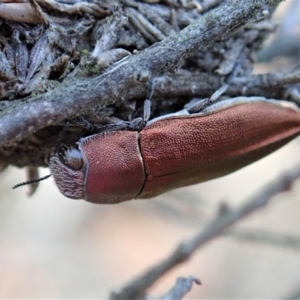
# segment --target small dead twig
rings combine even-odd
[[[279,177],[270,183],[254,196],[249,199],[237,209],[233,210],[228,210],[222,214],[217,216],[205,229],[197,234],[192,238],[180,244],[177,248],[169,257],[140,276],[124,287],[118,292],[113,292],[110,297],[111,300],[122,299],[143,299],[145,296],[145,291],[158,279],[167,272],[179,264],[189,259],[194,252],[222,233],[226,229],[247,216],[268,204],[274,195],[289,189],[293,182],[300,177],[300,166],[295,167],[295,168]]]
[[[186,278],[182,277],[177,278],[176,282],[174,286],[170,291],[158,299],[161,300],[178,300],[182,299],[191,289],[194,282],[195,283],[199,285],[201,285],[201,281],[198,279],[192,276],[190,276]]]
[[[110,7],[103,1],[101,1],[101,5],[95,4],[97,3],[82,2],[71,4],[64,4],[54,0],[36,0],[36,2],[40,4],[43,7],[45,7],[49,9],[63,13],[72,14],[76,14],[79,12],[86,13],[92,15],[96,17],[101,17],[108,16],[110,13],[108,9]],[[113,5],[115,2],[111,1],[109,5]]]

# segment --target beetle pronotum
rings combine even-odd
[[[49,160],[49,167],[59,189],[65,196],[76,199],[82,199],[95,203],[116,203],[137,198],[151,198],[172,189],[205,181],[231,173],[265,156],[281,147],[300,133],[300,111],[297,106],[285,101],[272,101],[259,97],[247,98],[239,97],[215,103],[198,113],[190,113],[188,109],[154,119],[148,122],[146,127],[139,131],[117,131],[98,133],[81,139],[72,147],[53,153]]]

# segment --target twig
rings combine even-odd
[[[155,84],[154,97],[162,98],[163,99],[167,97],[171,98],[176,97],[208,97],[218,89],[222,85],[220,76],[205,73],[201,73],[196,75],[169,75],[155,78]],[[226,95],[231,96],[241,96],[239,95],[247,96],[258,95],[270,98],[276,97],[279,98],[285,98],[284,95],[286,88],[286,86],[300,83],[300,70],[298,69],[291,72],[278,72],[260,75],[253,75],[241,78],[237,77],[233,79],[226,91]]]
[[[300,166],[297,167],[276,179],[247,201],[236,210],[230,210],[215,218],[204,230],[197,234],[192,238],[180,244],[174,252],[166,259],[146,272],[123,288],[118,292],[113,292],[110,297],[110,299],[141,299],[145,296],[145,291],[159,278],[177,265],[189,259],[192,254],[198,249],[219,235],[229,227],[259,209],[267,205],[275,194],[288,190],[293,182],[300,177]]]
[[[282,247],[293,250],[298,251],[300,250],[300,236],[295,236],[288,234],[283,234],[272,232],[265,231],[261,230],[249,230],[241,229],[239,230],[232,230],[225,232],[225,236],[232,237],[241,240],[249,242],[254,242],[273,246]]]
[[[296,251],[300,251],[300,235],[292,235],[288,233],[280,233],[273,231],[265,230],[258,227],[256,228],[232,228],[225,231],[222,235],[223,238],[231,238],[251,243],[257,243],[273,247],[282,247],[288,250]],[[190,202],[185,202],[176,198],[172,200],[172,204],[169,204],[164,201],[158,202],[149,202],[147,208],[147,209],[151,208],[155,210],[153,214],[162,214],[164,218],[168,217],[171,221],[187,223],[195,228],[195,226],[200,226],[202,228],[208,225],[206,221],[207,217],[201,209],[197,209],[197,204],[199,204],[200,199],[194,199]]]
[[[28,135],[46,126],[58,124],[66,118],[72,118],[78,115],[91,114],[112,104],[119,104],[128,99],[146,96],[147,85],[150,78],[161,75],[166,72],[175,70],[182,60],[189,57],[197,51],[203,49],[215,41],[226,37],[248,22],[263,20],[281,0],[247,1],[239,1],[230,1],[226,4],[208,13],[177,34],[172,35],[139,53],[124,60],[112,69],[99,77],[65,82],[56,88],[40,96],[30,98],[26,101],[15,101],[14,106],[0,113],[1,147],[7,143],[23,139]]]
[[[67,4],[60,3],[54,0],[37,0],[37,1],[40,5],[45,7],[50,8],[56,11],[63,12],[61,13],[75,14],[79,12],[87,13],[93,15],[97,17],[101,17],[109,15],[110,13],[108,9],[108,5],[102,5],[106,2],[102,1],[101,0],[102,7],[99,5],[93,3],[83,2],[76,3],[71,5]]]
[[[180,300],[184,296],[191,290],[193,283],[195,283],[199,285],[201,285],[201,281],[198,279],[192,276],[190,276],[186,278],[182,277],[177,278],[175,285],[170,291],[163,296],[158,299],[161,300]]]

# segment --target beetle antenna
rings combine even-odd
[[[51,175],[50,173],[49,175],[36,179],[31,180],[20,183],[12,187],[12,189],[15,189],[22,186],[31,184],[36,183],[49,178]]]
[[[60,146],[65,135],[69,125],[69,121],[67,119],[65,122],[65,125],[59,134],[57,141],[57,143],[55,149],[55,153],[57,153]],[[12,189],[15,189],[19,187],[32,184],[37,183],[44,180],[49,178],[52,175],[50,174],[43,177],[26,181],[18,184],[12,187]]]

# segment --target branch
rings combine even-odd
[[[300,177],[300,166],[297,166],[292,170],[276,179],[264,188],[256,195],[252,197],[237,209],[223,212],[221,215],[216,217],[204,230],[197,234],[192,238],[180,244],[174,252],[166,259],[124,287],[118,292],[113,292],[110,297],[110,299],[143,299],[146,290],[157,280],[163,275],[179,264],[189,259],[194,252],[222,233],[226,229],[247,216],[268,204],[275,194],[288,190],[293,182]]]
[[[118,105],[130,98],[145,97],[148,83],[151,78],[176,70],[181,61],[218,40],[223,39],[233,33],[248,22],[256,22],[267,17],[281,0],[245,1],[232,0],[226,4],[208,13],[178,33],[170,36],[139,53],[123,60],[105,73],[98,77],[65,82],[57,85],[55,89],[37,97],[31,97],[26,100],[14,101],[13,105],[3,110],[0,115],[0,129],[1,135],[0,146],[23,139],[30,134],[47,126],[58,124],[64,119],[86,114],[92,114],[112,104]]]
[[[243,229],[241,230],[230,230],[225,232],[225,236],[232,237],[242,241],[253,242],[259,243],[271,246],[282,247],[292,250],[299,251],[300,249],[300,236],[298,235],[282,234],[278,233],[259,230],[249,230]]]
[[[286,90],[287,86],[300,83],[300,69],[298,68],[291,72],[278,72],[266,74],[253,75],[242,77],[237,77],[233,79],[226,91],[226,95],[231,97],[240,96],[250,96],[257,95],[269,98],[280,98],[284,99],[287,97]],[[199,73],[201,74],[185,75],[173,75],[163,76],[155,78],[155,83],[154,96],[163,99],[168,97],[176,99],[176,98],[201,97],[205,98],[210,96],[222,85],[222,79],[220,76],[206,73]]]
[[[277,233],[279,232],[265,230],[258,227],[259,228],[244,228],[240,229],[238,228],[226,230],[221,237],[228,238],[232,238],[241,241],[253,243],[257,243],[273,247],[282,247],[288,250],[300,251],[300,235],[294,235],[287,233]],[[181,199],[173,199],[172,204],[170,205],[164,201],[154,202],[149,202],[149,205],[152,205],[155,210],[155,214],[163,212],[164,217],[169,217],[172,221],[189,223],[192,227],[199,226],[203,227],[207,226],[207,222],[205,222],[206,216],[203,216],[203,211],[197,209],[196,207],[200,200],[195,198],[189,202],[181,201]],[[217,205],[216,209],[220,211],[220,205]],[[221,206],[224,206],[224,202],[221,202]],[[194,200],[198,202],[194,203]]]

